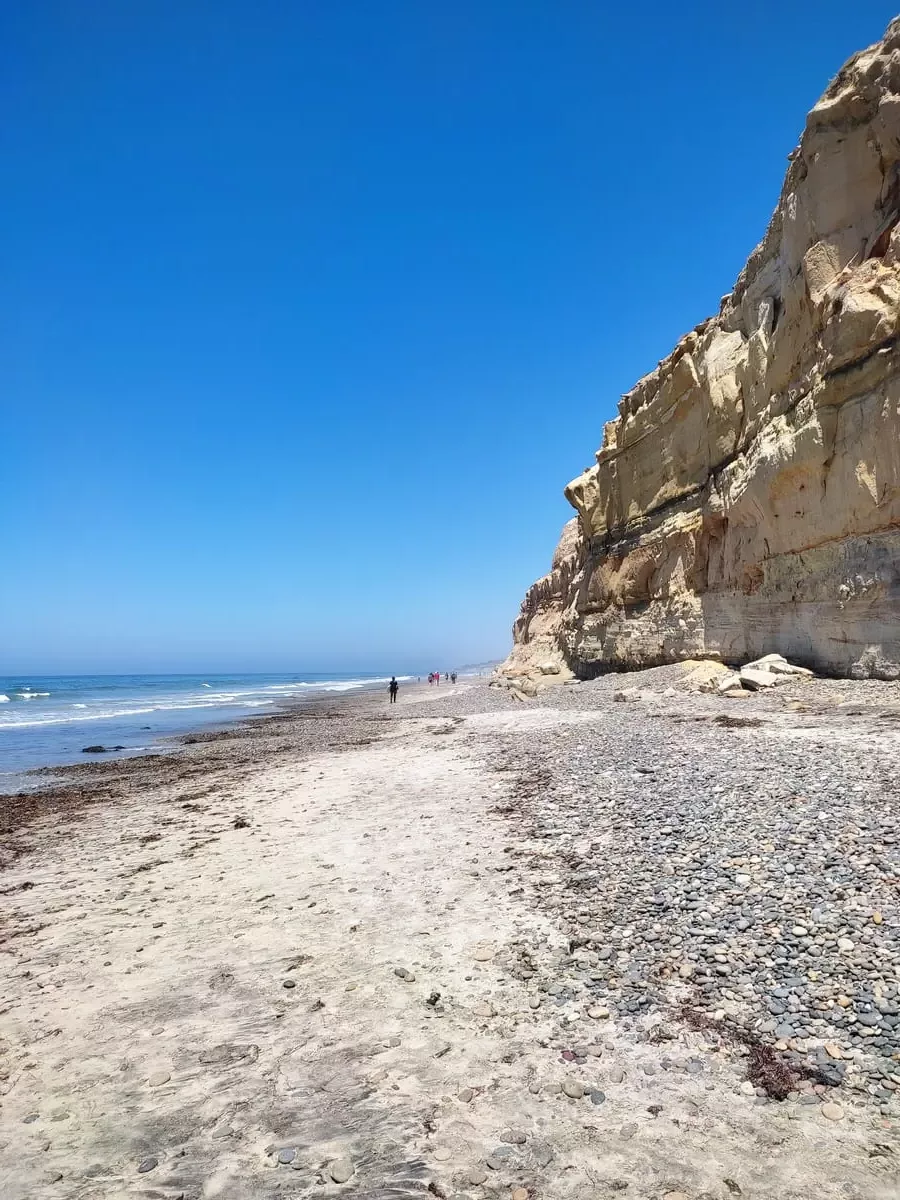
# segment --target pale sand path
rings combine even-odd
[[[460,723],[430,719],[393,722],[382,741],[303,762],[257,769],[245,778],[214,776],[193,800],[159,793],[111,813],[99,805],[70,827],[46,824],[43,848],[3,875],[3,887],[35,886],[4,895],[17,934],[2,945],[0,1195],[6,1200],[37,1198],[354,1196],[509,1196],[516,1185],[542,1197],[706,1195],[758,1197],[894,1197],[896,1184],[869,1149],[884,1138],[866,1115],[831,1126],[816,1110],[758,1107],[739,1091],[738,1064],[718,1057],[701,1077],[642,1071],[673,1048],[634,1043],[606,1022],[580,1018],[568,1044],[607,1043],[602,1055],[581,1066],[560,1061],[560,1012],[536,986],[563,948],[555,928],[524,900],[503,848],[516,836],[508,821],[490,811],[506,790],[478,756],[477,729],[499,736],[516,716],[485,715]],[[603,1089],[608,1099],[599,1105],[547,1091],[570,1077]],[[495,1171],[483,1163],[511,1127],[528,1136]],[[342,1187],[328,1179],[328,1162],[350,1157],[356,1174]],[[530,981],[509,974],[525,951],[539,973]],[[278,1166],[270,1148],[296,1150],[293,1164]],[[484,1185],[467,1180],[472,1168],[487,1172]],[[398,966],[415,973],[410,983],[394,974]],[[235,814],[246,814],[250,827],[234,828]],[[439,991],[444,1015],[427,1001]],[[480,962],[478,947],[497,951]],[[415,713],[413,696],[399,715]]]

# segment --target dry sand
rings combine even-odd
[[[704,1056],[708,1068],[697,1076],[658,1069],[674,1046],[638,1041],[603,1014],[572,1011],[571,1033],[560,1037],[560,1012],[544,990],[566,941],[555,920],[524,893],[505,848],[515,844],[516,824],[499,813],[508,786],[485,760],[483,738],[529,722],[602,722],[602,714],[499,707],[494,695],[457,686],[439,696],[409,688],[393,711],[381,699],[331,706],[321,720],[288,718],[254,738],[210,739],[171,759],[71,775],[82,791],[68,812],[65,790],[7,838],[2,941],[0,1194],[4,1199],[144,1197],[471,1196],[571,1198],[836,1197],[881,1200],[897,1197],[900,1150],[894,1125],[865,1110],[831,1122],[818,1106],[758,1104],[741,1090],[743,1062],[702,1033],[679,1030],[676,1051]],[[562,1058],[569,1046],[587,1049],[584,1064]],[[453,717],[462,697],[467,718]]]

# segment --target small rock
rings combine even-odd
[[[472,1011],[475,1016],[483,1018],[490,1018],[496,1016],[496,1011],[491,1003],[483,1001],[478,1003],[473,1007]]]
[[[496,951],[489,946],[481,946],[476,948],[473,954],[473,960],[482,962],[491,960],[495,955]]]
[[[610,1010],[602,1006],[593,1006],[588,1009],[588,1016],[592,1019],[598,1020],[610,1018]]]
[[[434,1159],[438,1161],[448,1161],[451,1157],[451,1150],[446,1147],[438,1147],[434,1149],[433,1154]]]
[[[170,1073],[163,1071],[159,1071],[151,1074],[148,1078],[147,1082],[150,1087],[156,1087],[161,1086],[168,1082],[171,1077]]]
[[[278,1151],[277,1157],[278,1162],[284,1165],[290,1164],[296,1158],[296,1150],[292,1148],[283,1148]]]
[[[403,967],[395,968],[394,973],[397,977],[406,982],[415,982],[415,977],[414,973]]]
[[[355,1169],[351,1161],[347,1158],[341,1158],[331,1163],[328,1169],[329,1175],[334,1182],[341,1184],[346,1182],[353,1177]]]
[[[474,1089],[466,1087],[459,1091],[458,1098],[462,1103],[470,1103],[474,1097]]]
[[[831,1121],[839,1121],[843,1119],[844,1113],[842,1106],[836,1103],[830,1102],[822,1105],[821,1109],[822,1115]]]
[[[286,989],[292,989],[296,987],[296,981],[288,979],[289,980],[284,980],[282,986]]]
[[[479,1186],[487,1180],[487,1172],[480,1168],[474,1168],[468,1172],[467,1179],[468,1183],[473,1186]]]
[[[585,1090],[582,1084],[577,1079],[568,1078],[563,1081],[562,1090],[566,1096],[575,1099],[579,1099],[583,1098]]]
[[[504,1131],[500,1135],[500,1141],[508,1144],[521,1145],[527,1141],[527,1136],[524,1131],[517,1129],[509,1129]]]
[[[526,1188],[522,1187],[512,1189],[511,1200],[528,1200],[529,1193]]]
[[[155,1169],[158,1164],[158,1158],[150,1156],[145,1158],[138,1164],[137,1169],[138,1173],[147,1173]]]

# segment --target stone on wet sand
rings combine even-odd
[[[328,1168],[328,1173],[330,1177],[335,1183],[342,1184],[348,1181],[353,1177],[355,1170],[352,1161],[348,1158],[344,1157],[333,1161]]]

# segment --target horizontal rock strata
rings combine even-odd
[[[539,672],[539,664],[551,659],[580,676],[695,657],[740,661],[775,651],[824,673],[900,678],[900,18],[880,43],[850,58],[809,115],[768,230],[716,315],[698,326],[620,401],[618,418],[606,425],[596,463],[564,489],[579,516],[566,527],[549,574],[530,587],[517,620],[507,673]]]

